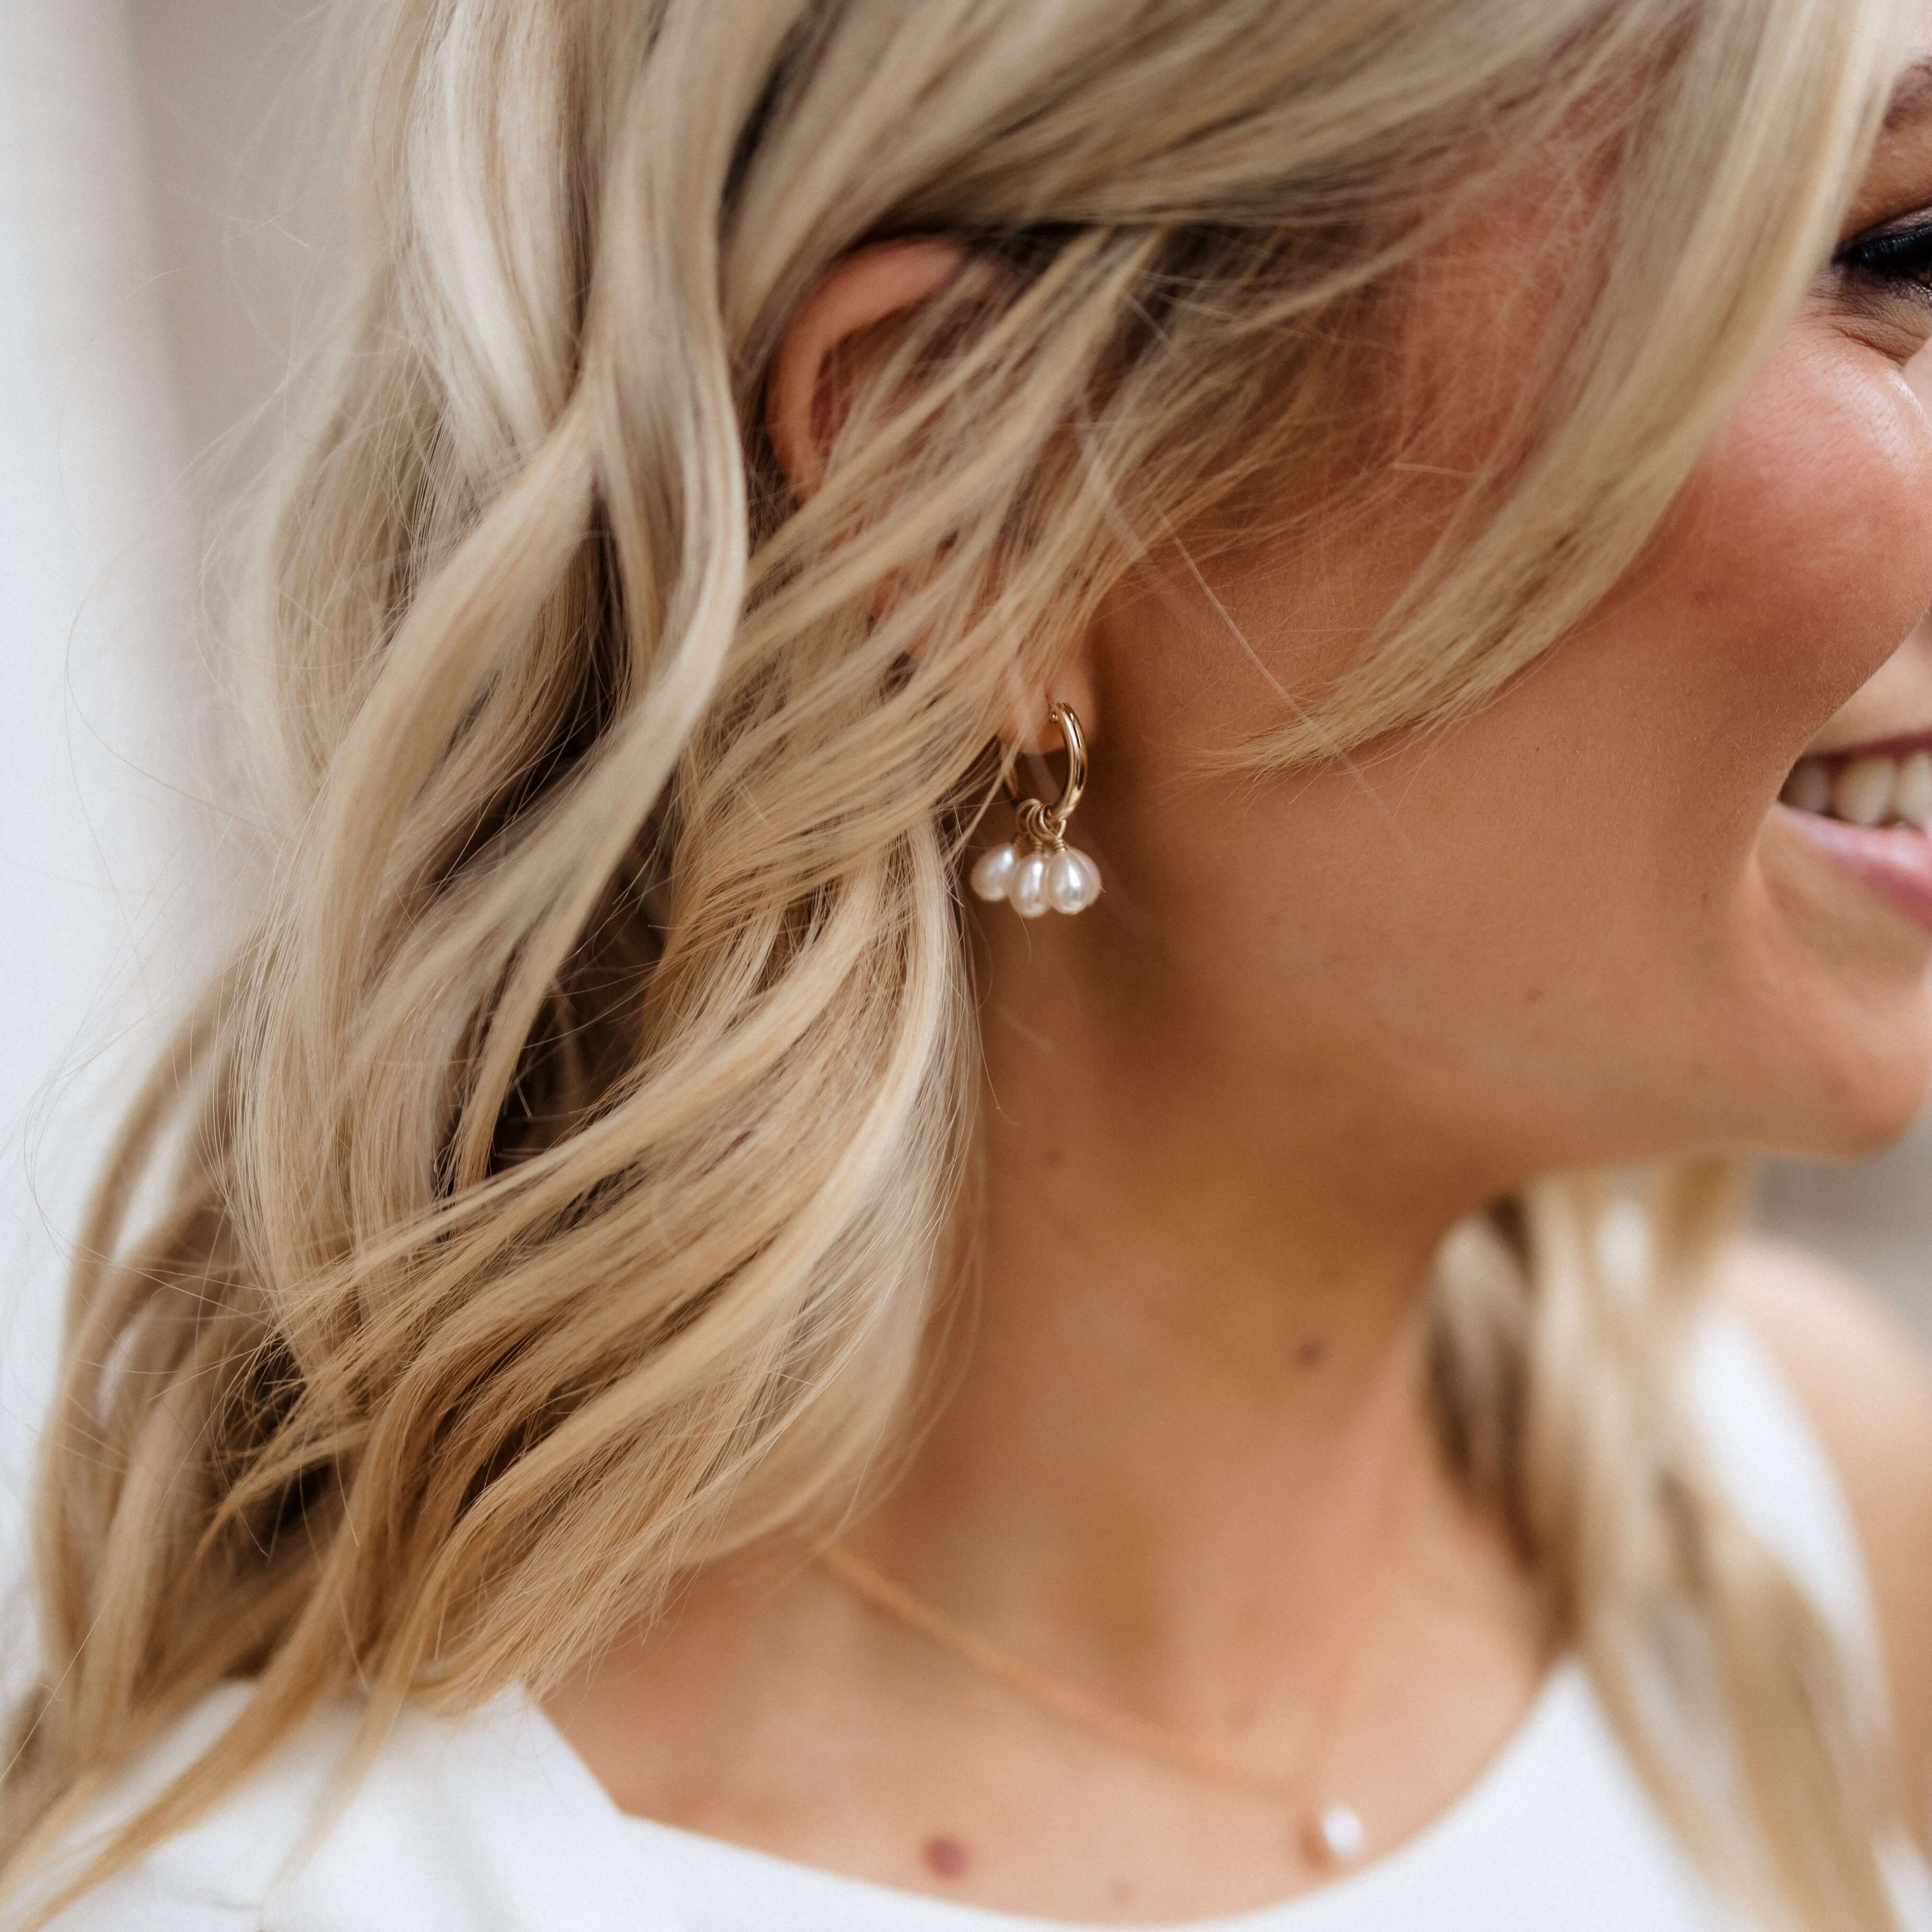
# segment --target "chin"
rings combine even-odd
[[[1837,1054],[1814,1061],[1804,1103],[1783,1111],[1784,1132],[1766,1136],[1761,1143],[1766,1150],[1796,1158],[1832,1161],[1852,1161],[1880,1153],[1900,1141],[1916,1124],[1932,1090],[1932,1004],[1922,993],[1910,1011],[1893,1014],[1894,1024],[1881,1030],[1873,1026],[1874,1014],[1866,1013]]]
[[[1932,940],[1924,916],[1904,916],[1802,832],[1804,816],[1780,806],[1767,823],[1749,918],[1753,942],[1751,966],[1731,981],[1733,998],[1705,1005],[1706,1022],[1721,1024],[1733,1052],[1711,1053],[1710,1064],[1755,1069],[1756,1118],[1743,1120],[1742,1143],[1792,1158],[1844,1162],[1870,1156],[1893,1145],[1916,1125],[1932,1088]]]

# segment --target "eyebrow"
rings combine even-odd
[[[1894,90],[1884,116],[1883,127],[1888,132],[1923,118],[1932,109],[1932,57],[1909,67]]]

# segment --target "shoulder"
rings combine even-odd
[[[1911,1819],[1924,1837],[1932,1824],[1932,1354],[1901,1318],[1854,1276],[1811,1252],[1755,1237],[1735,1243],[1724,1262],[1720,1292],[1771,1357],[1804,1412],[1833,1468],[1856,1533],[1881,1642],[1908,1793],[1919,1794]]]
[[[656,1877],[602,1790],[527,1701],[512,1696],[466,1718],[406,1711],[360,1770],[361,1706],[342,1699],[316,1714],[263,1766],[210,1809],[55,1918],[49,1932],[478,1932],[508,1924],[530,1932],[680,1932]],[[140,1762],[72,1847],[61,1871],[70,1874],[114,1828],[216,1741],[248,1700],[246,1685],[228,1685],[213,1694]],[[21,1920],[0,1913],[8,1932]]]

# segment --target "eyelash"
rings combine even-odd
[[[1911,226],[1857,238],[1842,247],[1834,259],[1836,266],[1846,278],[1932,303],[1932,222],[1922,221]]]

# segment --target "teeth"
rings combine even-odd
[[[1900,758],[1867,754],[1841,762],[1815,757],[1802,759],[1790,774],[1781,794],[1782,801],[1794,808],[1869,827],[1900,822],[1932,830],[1932,751],[1921,750]]]
[[[1922,828],[1932,824],[1932,752],[1920,751],[1909,755],[1900,764],[1894,800],[1894,809],[1899,817]]]
[[[1896,760],[1883,757],[1864,757],[1852,759],[1840,770],[1833,784],[1832,801],[1834,814],[1842,820],[1864,826],[1877,826],[1891,815],[1898,776]]]
[[[1833,789],[1829,772],[1822,760],[1805,758],[1796,766],[1782,793],[1783,801],[1798,809],[1819,814],[1827,813],[1832,806]]]

